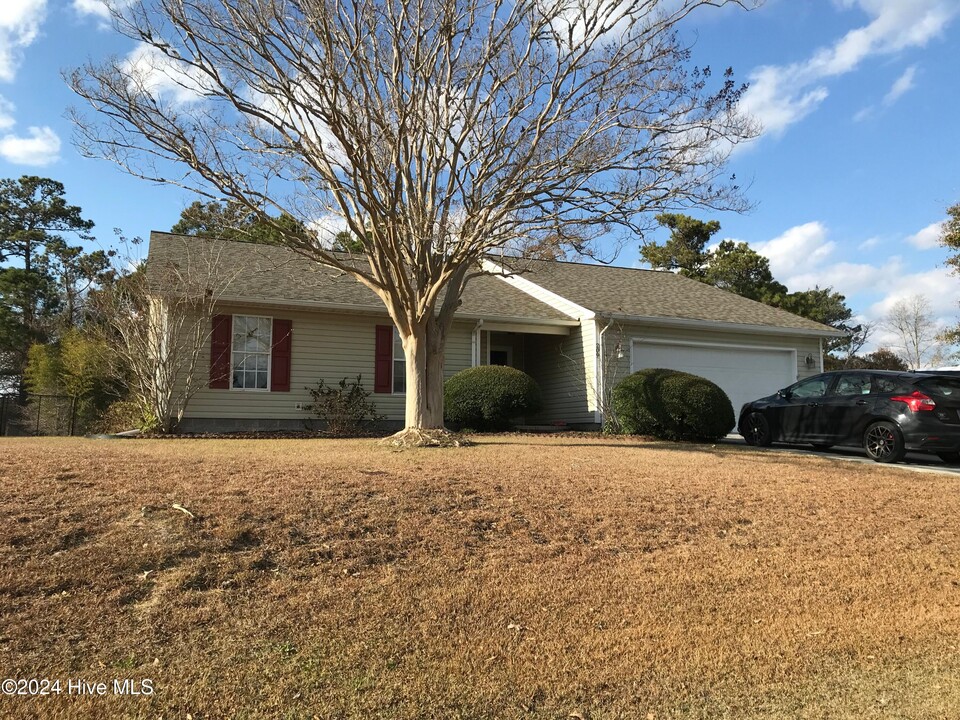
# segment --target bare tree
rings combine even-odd
[[[95,318],[108,347],[115,374],[127,384],[143,415],[145,425],[164,433],[171,432],[181,421],[190,399],[204,385],[197,373],[212,330],[212,320],[216,304],[232,279],[224,276],[219,256],[224,245],[211,243],[199,247],[193,243],[181,253],[181,263],[164,263],[148,260],[121,277],[116,282],[93,295],[92,304]]]
[[[894,304],[882,323],[883,328],[895,335],[896,341],[893,345],[912,370],[923,368],[927,362],[944,357],[939,328],[933,315],[928,299],[923,295],[918,294],[900,300]]]
[[[132,56],[78,69],[69,77],[73,89],[99,113],[99,123],[75,114],[78,147],[88,155],[108,158],[135,175],[238,203],[273,225],[288,246],[322,264],[347,272],[380,296],[401,337],[406,359],[406,439],[416,443],[443,426],[442,390],[445,341],[465,283],[481,270],[477,260],[495,249],[545,241],[583,250],[615,228],[642,234],[653,211],[694,207],[743,209],[741,190],[722,174],[732,145],[757,133],[753,123],[736,112],[742,91],[729,70],[717,79],[706,69],[689,68],[690,50],[678,37],[678,25],[701,6],[744,5],[747,0],[176,0],[114,2],[114,27],[140,44]],[[284,213],[312,227],[331,214],[364,244],[363,262],[348,262],[329,251],[330,240],[285,228],[277,221]]]

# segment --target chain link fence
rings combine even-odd
[[[77,398],[61,395],[28,394],[24,396],[12,395],[0,395],[0,436],[60,436],[73,435],[77,430]]]

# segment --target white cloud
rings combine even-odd
[[[333,212],[329,212],[322,215],[316,219],[308,222],[307,227],[312,231],[316,233],[321,246],[328,248],[334,244],[335,237],[338,233],[347,229],[347,225],[345,219],[339,214]]]
[[[105,20],[110,17],[109,9],[106,3],[102,0],[73,0],[72,4],[75,11],[81,15],[90,15]]]
[[[801,120],[815,110],[829,95],[828,89],[821,86],[810,89],[798,88],[798,92],[791,92],[785,86],[799,84],[789,77],[793,72],[790,68],[784,68],[773,66],[763,66],[751,73],[750,86],[739,104],[741,110],[759,121],[765,134],[780,135],[791,125]]]
[[[15,110],[14,104],[2,96],[0,96],[0,130],[7,130],[15,125],[15,119],[13,114]]]
[[[913,65],[909,67],[895,80],[890,89],[884,97],[882,103],[883,107],[889,107],[896,103],[899,98],[915,86],[915,78],[917,69],[917,65]],[[877,108],[873,105],[869,105],[856,113],[853,117],[854,122],[861,122],[875,115]]]
[[[56,133],[50,127],[29,127],[28,131],[29,137],[18,136],[13,134],[8,134],[0,138],[0,157],[11,163],[33,166],[43,166],[48,165],[58,160],[61,142]]]
[[[271,92],[266,88],[259,90],[247,89],[247,99],[262,109],[265,114],[293,127],[302,136],[318,143],[322,149],[328,162],[335,167],[348,170],[352,167],[347,151],[328,125],[319,118],[310,108],[324,105],[317,95],[316,88],[308,81],[296,83],[290,96],[283,92]],[[443,103],[440,107],[452,107],[453,103]]]
[[[887,316],[894,304],[901,300],[905,300],[915,295],[923,295],[929,302],[931,311],[940,327],[945,328],[956,325],[960,314],[960,279],[946,268],[937,268],[932,270],[897,276],[890,286],[883,298],[869,307],[865,313],[868,319],[875,321],[881,321]],[[873,342],[878,346],[889,345],[891,340],[881,333]]]
[[[831,262],[808,272],[791,276],[786,283],[790,290],[802,290],[816,287],[831,287],[848,297],[861,293],[869,293],[896,285],[896,278],[903,272],[904,264],[901,257],[893,256],[884,260],[879,266],[867,263]]]
[[[856,321],[877,323],[883,320],[897,301],[919,294],[924,295],[929,301],[938,325],[943,328],[955,326],[960,318],[960,278],[945,267],[911,273],[904,258],[889,251],[903,246],[903,239],[869,238],[858,245],[860,262],[839,261],[834,257],[838,245],[829,239],[829,229],[821,222],[815,221],[790,228],[772,240],[755,244],[754,248],[769,259],[773,275],[793,292],[817,287],[831,287],[845,296],[851,308],[859,311]],[[905,240],[917,248],[934,247],[941,223],[933,223]],[[894,338],[878,327],[863,352],[891,346]]]
[[[933,249],[939,247],[939,239],[943,231],[944,221],[941,221],[930,224],[916,233],[907,237],[906,240],[915,247],[921,250]]]
[[[46,0],[1,0],[0,5],[0,81],[11,82],[15,79],[17,69],[20,63],[22,50],[31,44],[37,37],[46,12]]]
[[[185,105],[202,100],[204,93],[202,81],[199,75],[187,66],[180,64],[166,56],[155,47],[141,43],[125,57],[122,68],[129,78],[135,90],[157,97],[165,97],[179,105]]]
[[[781,66],[765,65],[754,70],[749,77],[750,87],[743,97],[740,108],[760,121],[766,133],[778,135],[817,109],[829,97],[826,80],[855,71],[862,62],[872,56],[893,53],[912,47],[923,47],[933,38],[940,36],[960,10],[960,3],[953,0],[842,0],[841,5],[848,8],[857,7],[871,18],[870,23],[850,31],[831,46],[819,49],[804,61]],[[903,74],[888,94],[894,100],[912,87],[915,66]],[[865,110],[857,114],[856,119],[863,119],[870,114]]]
[[[829,259],[835,248],[835,243],[827,239],[828,231],[822,223],[815,221],[790,228],[779,236],[771,240],[757,244],[754,249],[769,259],[772,274],[793,291],[795,282],[794,278],[818,269]]]
[[[834,256],[838,246],[828,238],[828,227],[815,221],[793,227],[770,241],[755,244],[755,249],[770,259],[772,274],[792,291],[830,287],[845,296],[850,307],[858,312],[854,322],[872,322],[876,328],[863,352],[870,352],[881,347],[893,347],[897,340],[879,325],[897,301],[919,294],[927,297],[938,326],[944,328],[956,326],[960,317],[960,277],[943,267],[912,273],[903,257],[891,253],[889,249],[902,247],[902,239],[885,240],[879,237],[871,237],[858,245],[860,262],[838,261]],[[908,238],[908,242],[917,247],[928,247],[934,234],[938,234],[939,223],[934,223]]]
[[[914,82],[917,69],[917,65],[912,65],[905,70],[901,76],[895,81],[883,100],[884,105],[889,106],[895,103],[904,94],[914,87]]]

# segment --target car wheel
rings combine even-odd
[[[833,444],[827,443],[813,443],[812,446],[815,450],[820,451],[824,451],[828,450],[833,447]]]
[[[937,453],[939,458],[945,463],[950,464],[960,464],[960,452],[940,452],[942,453]]]
[[[771,444],[772,440],[772,436],[769,423],[767,419],[762,413],[757,412],[753,412],[745,417],[742,426],[742,433],[747,444],[755,446],[767,446]]]
[[[870,425],[866,430],[864,436],[864,447],[869,458],[879,463],[896,463],[903,459],[905,452],[904,442],[899,429],[894,423],[882,421]]]

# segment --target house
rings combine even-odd
[[[485,259],[486,274],[468,282],[445,348],[445,376],[479,364],[506,364],[527,372],[540,384],[545,406],[538,416],[524,419],[529,423],[595,427],[602,422],[603,400],[618,380],[639,369],[666,366],[710,378],[726,391],[735,407],[823,370],[824,340],[843,335],[838,330],[669,272],[552,261],[528,261],[519,269],[514,259]],[[305,387],[314,387],[322,377],[329,385],[360,374],[380,414],[399,427],[404,419],[404,354],[380,298],[349,276],[322,266],[285,248],[237,242],[215,241],[153,232],[151,236],[148,267],[189,262],[189,255],[214,250],[217,275],[224,281],[204,353],[203,386],[190,401],[181,427],[186,431],[301,428],[308,415],[300,407],[310,399]]]

